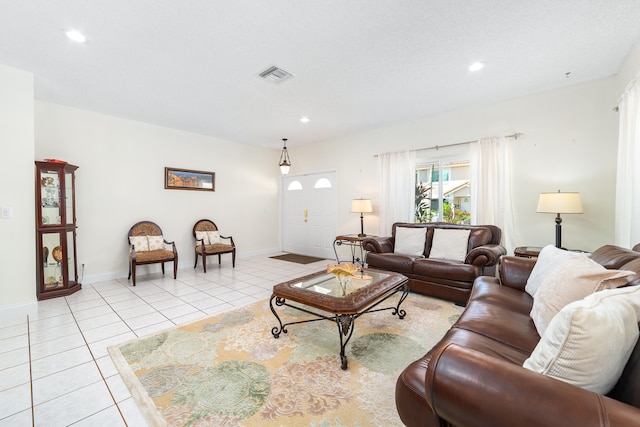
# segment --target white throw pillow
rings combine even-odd
[[[568,259],[579,257],[586,257],[587,255],[583,253],[573,252],[561,249],[558,248],[552,245],[546,245],[540,252],[537,258],[536,262],[526,283],[525,290],[529,295],[534,296],[543,281],[559,264]]]
[[[429,258],[437,258],[457,261],[462,262],[466,259],[470,229],[439,229],[434,229],[434,234]]]
[[[148,240],[149,248],[150,251],[157,250],[165,249],[164,240],[163,235],[158,235],[160,236],[147,236]]]
[[[218,231],[208,231],[207,234],[209,242],[209,244],[217,244],[222,243],[220,236]]]
[[[394,250],[394,253],[404,254],[414,256],[423,256],[424,252],[426,236],[426,227],[396,227]]]
[[[613,388],[619,379],[638,339],[638,320],[640,320],[640,285],[622,288],[600,291],[567,305],[554,317],[546,331],[528,359],[522,364],[526,368],[597,393],[606,394]]]
[[[204,240],[203,244],[208,245],[209,243],[209,238],[207,234],[207,231],[196,231],[195,234],[198,246],[199,245],[201,244],[200,240]]]
[[[136,252],[140,252],[149,251],[149,246],[147,236],[130,236],[129,238],[131,245],[133,245]]]
[[[530,315],[541,337],[552,319],[562,308],[568,304],[600,290],[616,288],[627,283],[626,277],[635,273],[630,271],[609,270],[587,257],[578,257],[565,260],[546,277],[533,297],[533,305]]]

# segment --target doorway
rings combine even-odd
[[[282,179],[283,209],[283,220],[282,234],[283,250],[287,252],[330,259],[334,259],[333,244],[336,235],[338,216],[337,206],[338,206],[337,176],[336,171],[330,172],[314,173],[292,176],[287,176]]]

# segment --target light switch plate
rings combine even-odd
[[[10,207],[2,207],[1,212],[1,217],[4,218],[11,218],[12,216],[12,208]]]

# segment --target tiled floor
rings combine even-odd
[[[83,283],[83,289],[73,295],[39,302],[37,313],[16,320],[0,322],[0,426],[136,426],[147,426],[107,353],[106,347],[177,325],[186,323],[270,296],[274,284],[326,268],[327,260],[305,265],[281,261],[262,256],[236,260],[236,269],[232,269],[230,260],[224,260],[220,268],[213,258],[205,275],[200,267],[179,270],[177,280],[173,279],[169,269],[164,277],[160,272],[138,277],[136,288],[126,278],[98,283]],[[150,266],[148,271],[154,271],[157,266]]]

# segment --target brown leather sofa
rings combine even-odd
[[[425,356],[409,365],[399,377],[396,386],[396,405],[401,419],[406,426],[508,427],[529,426],[640,426],[640,341],[636,345],[619,381],[607,397],[529,370],[521,367],[541,339],[529,315],[534,300],[523,290],[536,259],[502,257],[499,269],[500,279],[493,277],[481,277],[476,280],[467,306],[459,319],[438,343]],[[599,249],[591,255],[594,260],[607,268],[640,271],[640,253],[609,245]],[[630,285],[639,285],[640,273],[629,278]]]
[[[373,237],[363,239],[363,249],[367,251],[366,262],[369,268],[391,271],[403,274],[409,279],[409,286],[412,291],[449,300],[464,305],[469,297],[474,280],[481,275],[493,275],[499,258],[507,252],[501,244],[501,229],[493,225],[459,225],[439,222],[417,224],[411,223],[395,223],[392,227],[392,235],[388,237]],[[435,228],[450,229],[470,229],[466,258],[463,262],[441,259],[429,258]],[[398,227],[405,227],[414,228],[423,227],[427,229],[424,251],[421,257],[394,253],[396,231]]]

